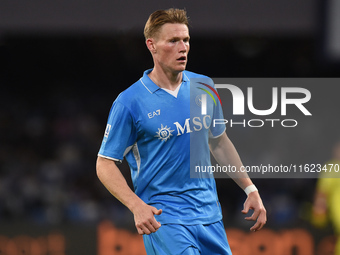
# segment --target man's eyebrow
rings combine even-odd
[[[183,40],[188,39],[190,39],[190,36],[182,37],[176,37],[178,36],[174,37],[173,37],[168,40],[181,40],[183,38]]]

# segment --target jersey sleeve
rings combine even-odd
[[[133,117],[129,109],[117,100],[113,104],[110,111],[104,135],[100,149],[98,155],[99,156],[121,162],[125,156],[125,152],[135,143],[136,139],[136,131],[134,123]]]

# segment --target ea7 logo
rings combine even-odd
[[[161,115],[160,114],[160,109],[157,110],[149,113],[148,114],[149,119],[153,118],[153,117]]]

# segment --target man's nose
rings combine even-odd
[[[178,43],[180,44],[179,47],[179,51],[182,52],[186,52],[187,50],[187,43],[182,40]]]

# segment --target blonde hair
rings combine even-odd
[[[178,9],[170,8],[171,9],[163,10],[158,10],[151,14],[148,19],[145,26],[144,31],[145,40],[146,39],[151,38],[156,36],[162,26],[167,23],[171,23],[173,24],[175,23],[184,24],[188,27],[189,27],[189,23],[187,15],[186,16],[186,11],[182,9]]]

